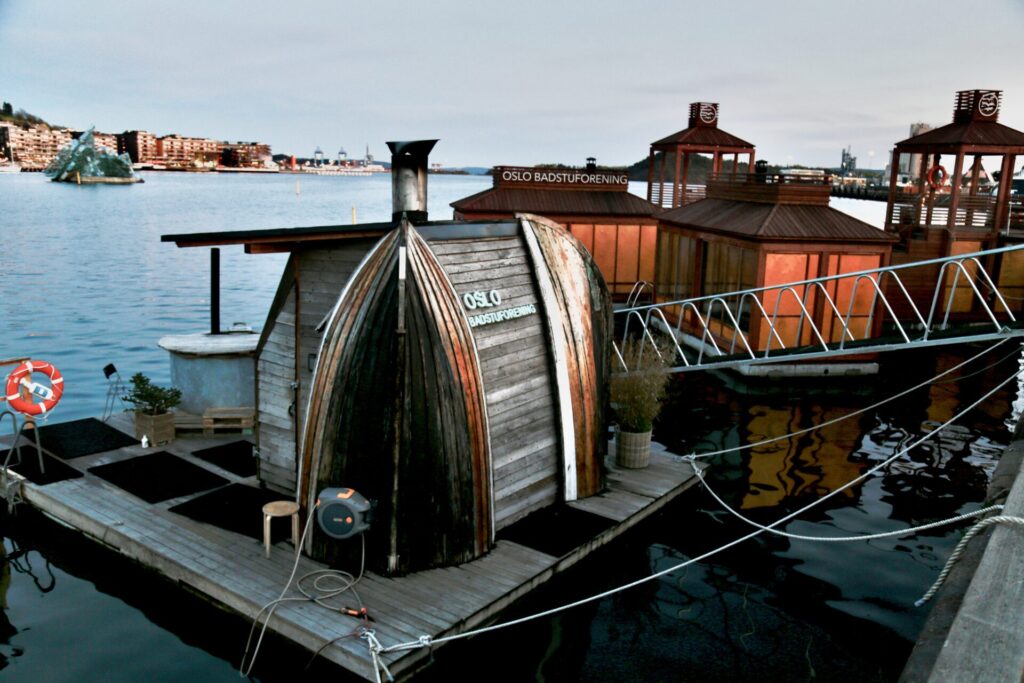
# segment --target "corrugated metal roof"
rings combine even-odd
[[[754,145],[727,132],[716,127],[702,126],[692,126],[653,143],[652,146],[671,145],[681,144],[685,146],[700,147],[740,147],[753,149]]]
[[[771,204],[714,199],[706,199],[665,212],[657,216],[661,222],[723,233],[763,241],[771,240],[891,242],[898,239],[893,235],[828,206]]]
[[[577,190],[559,189],[546,190],[526,188],[492,188],[451,203],[452,207],[461,212],[532,213],[542,215],[651,216],[660,208],[642,198],[624,191]]]
[[[961,123],[952,123],[907,139],[897,143],[897,146],[944,145],[969,145],[998,147],[1005,146],[1024,146],[1024,132],[1018,131],[997,122],[989,121],[972,121]]]

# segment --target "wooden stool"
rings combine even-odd
[[[263,532],[266,557],[270,558],[271,534],[271,518],[282,517],[292,516],[292,543],[297,549],[299,544],[299,506],[296,502],[283,500],[268,503],[263,506]]]

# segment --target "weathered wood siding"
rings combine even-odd
[[[279,310],[272,310],[264,329],[264,334],[257,358],[259,472],[261,481],[271,488],[290,495],[294,494],[296,481],[295,468],[296,439],[294,408],[295,357],[294,353],[295,323],[294,305],[296,294],[294,280],[289,278],[281,282],[286,288]]]
[[[324,333],[325,342],[314,381],[303,450],[303,486],[310,500],[325,486],[350,486],[377,502],[374,525],[367,534],[367,566],[394,574],[469,561],[485,553],[492,538],[489,449],[482,383],[470,329],[459,302],[440,265],[415,230],[405,224],[385,237],[356,274],[340,299]],[[334,563],[345,556],[347,548],[314,530],[310,547],[312,557]]]
[[[560,444],[554,385],[541,303],[532,270],[532,263],[522,235],[500,238],[433,241],[429,243],[460,297],[468,292],[497,290],[501,297],[500,309],[533,304],[537,309],[537,314],[472,328],[483,375],[491,440],[494,487],[494,519],[497,530],[534,511],[560,500]],[[486,308],[466,313],[484,312]]]

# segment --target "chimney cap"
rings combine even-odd
[[[433,140],[393,141],[386,142],[393,155],[428,156],[434,146],[439,140],[434,138]]]

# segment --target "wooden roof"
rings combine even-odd
[[[548,216],[569,215],[617,216],[632,217],[651,217],[660,207],[626,191],[516,188],[499,187],[491,188],[451,203],[452,208],[462,212],[491,212],[501,214],[529,213]]]
[[[719,148],[738,149],[742,151],[748,151],[753,149],[754,145],[725,131],[718,128],[703,126],[691,126],[655,142],[651,146],[657,149],[664,148],[674,149],[678,147],[697,152],[706,150],[710,151]]]
[[[774,204],[716,199],[706,199],[662,213],[658,216],[659,222],[704,230],[760,241],[790,240],[799,241],[892,243],[898,240],[893,235],[828,206],[789,204]]]
[[[1024,154],[1024,133],[994,121],[954,122],[899,142],[895,146],[902,151],[934,150],[945,146],[952,151],[961,147],[966,147],[1000,153],[1009,152],[1017,154]]]

